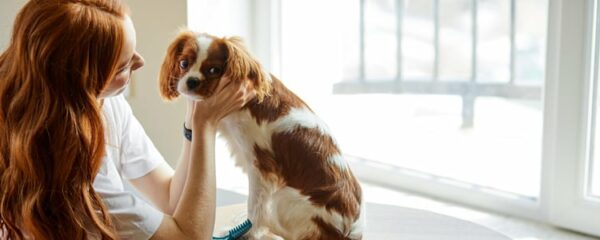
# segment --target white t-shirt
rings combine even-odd
[[[149,239],[159,227],[163,217],[163,213],[151,205],[130,189],[128,189],[126,180],[139,178],[147,174],[161,164],[165,163],[164,159],[150,140],[139,122],[133,114],[131,108],[122,94],[114,97],[105,98],[102,108],[105,119],[106,143],[106,155],[103,160],[103,164],[96,177],[93,186],[96,192],[100,194],[112,217],[120,239]]]

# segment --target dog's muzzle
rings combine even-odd
[[[197,88],[201,85],[201,82],[199,78],[195,77],[189,77],[186,81],[186,85],[188,89],[189,90],[193,90]]]

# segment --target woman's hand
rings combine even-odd
[[[192,115],[191,117],[192,129],[207,124],[208,124],[215,128],[220,120],[231,113],[241,109],[254,95],[254,91],[252,91],[248,80],[244,80],[239,82],[234,82],[228,77],[223,77],[220,81],[213,95],[201,101],[195,101],[192,103]]]

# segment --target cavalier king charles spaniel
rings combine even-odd
[[[183,31],[171,42],[161,68],[159,80],[161,96],[168,101],[181,94],[192,99],[201,100],[213,94],[223,76],[228,76],[233,81],[250,81],[256,94],[240,111],[230,114],[219,123],[218,131],[228,144],[236,163],[247,173],[249,181],[248,217],[254,225],[246,235],[246,239],[361,239],[364,215],[360,185],[348,165],[328,127],[311,109],[306,103],[287,88],[280,80],[265,72],[261,65],[249,52],[238,37],[221,38],[202,33]]]

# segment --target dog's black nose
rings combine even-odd
[[[200,85],[200,79],[196,77],[189,77],[186,82],[186,84],[189,90],[193,90],[194,89]]]

